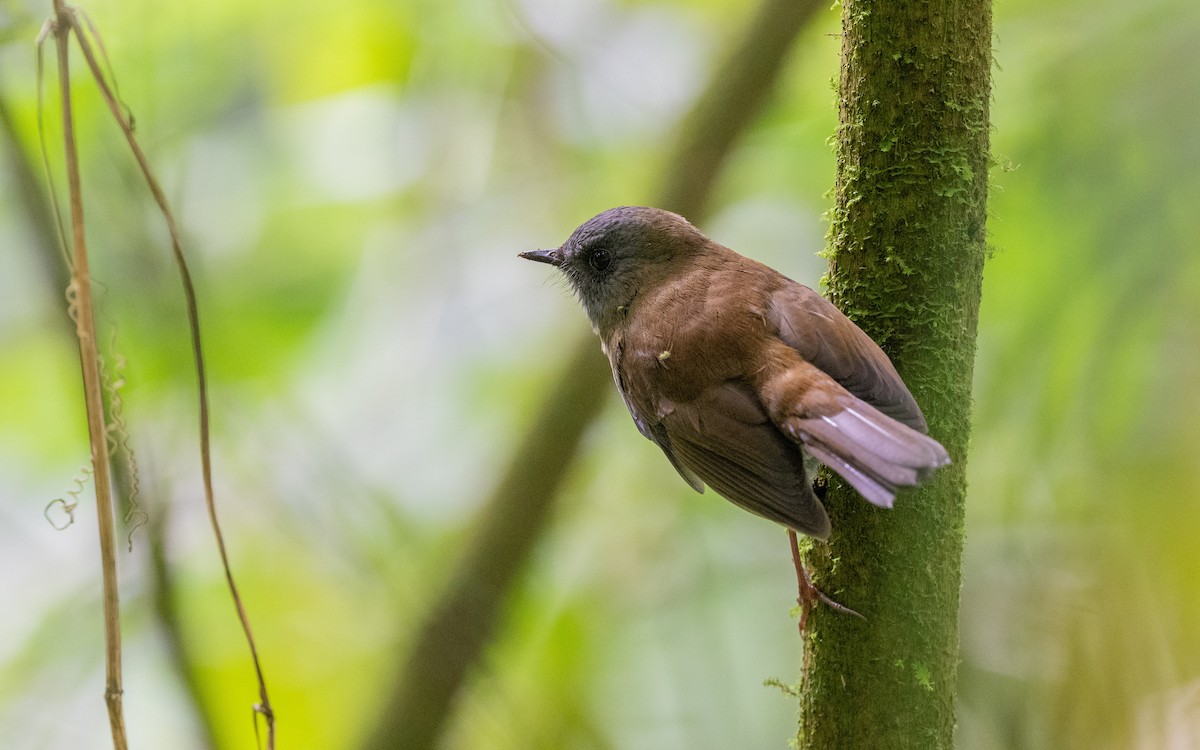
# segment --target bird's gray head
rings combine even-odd
[[[672,268],[671,260],[689,255],[706,243],[707,239],[680,215],[654,208],[625,206],[607,210],[579,226],[560,248],[520,253],[520,257],[553,265],[564,273],[582,302],[594,327],[603,334],[638,294],[639,289],[668,277]]]

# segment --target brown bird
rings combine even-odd
[[[580,226],[560,248],[520,253],[521,257],[553,265],[565,274],[582,302],[610,362],[616,385],[640,432],[658,446],[685,481],[699,493],[706,484],[736,505],[788,528],[800,586],[801,630],[815,599],[847,612],[812,586],[795,550],[795,531],[823,540],[830,535],[830,520],[807,478],[801,448],[839,474],[872,504],[890,508],[899,487],[917,484],[951,460],[943,447],[927,435],[926,419],[886,354],[859,328],[818,293],[710,239],[679,215],[650,207],[618,207],[601,213]]]

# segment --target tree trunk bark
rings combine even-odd
[[[991,50],[991,0],[900,2],[842,1],[843,30],[835,208],[830,229],[829,297],[887,350],[928,417],[931,434],[945,445],[955,462],[921,489],[902,493],[891,512],[870,506],[841,480],[831,476],[827,501],[834,529],[828,545],[814,544],[805,555],[817,585],[835,599],[865,615],[865,621],[824,609],[816,610],[807,630],[800,700],[799,747],[803,750],[953,748],[958,644],[957,630],[971,385],[983,264],[985,256]]]

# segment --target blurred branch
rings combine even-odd
[[[584,431],[597,416],[612,390],[609,371],[590,334],[573,346],[568,363],[516,451],[504,477],[483,508],[474,533],[446,585],[397,668],[393,685],[365,747],[371,750],[400,747],[412,750],[435,747],[470,669],[493,636],[501,609],[550,517],[557,488],[571,466]],[[701,222],[719,171],[739,137],[753,121],[783,67],[793,40],[823,4],[809,0],[764,0],[755,17],[681,125],[677,143],[660,189],[660,205]]]
[[[33,161],[17,129],[15,121],[3,97],[0,97],[0,137],[6,146],[3,150],[8,153],[8,170],[14,184],[17,199],[30,225],[30,236],[36,246],[36,260],[52,292],[55,307],[61,307],[62,296],[70,281],[67,267],[62,261],[62,251],[56,220],[45,190],[37,176]],[[68,329],[73,337],[74,324],[67,318]]]
[[[167,533],[171,516],[169,502],[163,501],[155,505],[152,513],[145,514],[145,526],[150,558],[149,585],[151,609],[164,638],[167,657],[179,680],[196,723],[196,746],[205,750],[213,750],[219,746],[214,729],[217,723],[213,703],[205,700],[196,661],[188,650],[175,582],[167,556]],[[128,441],[115,442],[111,457],[113,481],[118,497],[131,498],[139,494],[135,463]],[[132,535],[143,519],[137,519],[132,526],[128,515],[125,520],[125,532]],[[111,414],[111,406],[105,409]]]
[[[153,610],[166,641],[168,658],[181,683],[197,722],[198,734],[195,739],[199,747],[211,749],[219,747],[214,731],[216,721],[210,704],[204,700],[199,674],[184,637],[174,581],[166,555],[166,532],[170,515],[167,503],[160,503],[151,516],[147,529],[151,562],[151,593]],[[122,472],[117,471],[118,484],[121,485]]]
[[[593,345],[585,352],[576,352],[520,444],[503,479],[484,508],[475,534],[396,676],[397,681],[367,747],[416,749],[434,747],[464,678],[492,636],[502,604],[550,517],[557,489],[566,472],[560,446],[574,445],[605,403],[600,396],[580,396],[606,392],[608,375],[601,353]]]
[[[714,186],[734,146],[762,108],[783,68],[792,45],[799,33],[826,3],[815,0],[765,0],[732,53],[715,72],[712,79],[681,126],[658,193],[658,207],[679,213],[698,225],[706,217]]]

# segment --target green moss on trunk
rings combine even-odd
[[[864,614],[865,622],[824,609],[814,613],[807,635],[800,713],[799,747],[814,750],[845,748],[953,748],[957,628],[972,369],[985,247],[991,50],[991,0],[884,2],[844,1],[836,202],[831,227],[829,289],[832,299],[887,350],[924,410],[933,436],[945,444],[955,462],[924,487],[902,493],[891,512],[874,509],[834,476],[827,500],[834,529],[829,545],[816,545],[806,554],[817,584],[834,598]]]

